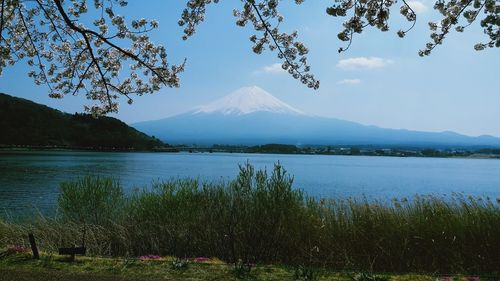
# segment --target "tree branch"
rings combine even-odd
[[[406,1],[407,0],[402,0],[403,2],[406,6],[412,13],[415,17],[415,18],[412,22],[412,26],[405,31],[403,32],[406,33],[413,29],[416,24],[417,19],[417,15],[416,13]]]
[[[23,15],[22,13],[21,6],[19,6],[19,10],[18,8],[20,18],[23,25],[26,31],[26,34],[33,49],[36,55],[38,61],[38,65],[40,69],[43,76],[43,79],[45,83],[49,88],[51,92],[53,91],[49,81],[48,80],[44,65],[41,59],[40,55],[34,42]]]
[[[54,30],[57,34],[59,37],[61,41],[65,41],[59,32],[59,31],[57,27],[52,18],[48,12],[45,8],[40,1],[41,0],[36,0],[36,1],[46,16],[46,18],[50,20],[52,27],[53,25]]]
[[[110,41],[107,38],[92,30],[81,28],[74,24],[74,23],[69,17],[64,10],[61,3],[61,0],[53,0],[56,5],[58,10],[66,24],[73,30],[83,35],[89,34],[95,36],[110,46],[114,48],[126,56],[137,62],[150,70],[154,74],[166,85],[168,85],[168,81],[166,81],[162,75],[153,67],[140,58],[136,55],[124,49]]]
[[[81,33],[84,39],[91,57],[93,63],[96,67],[101,77],[101,80],[106,90],[106,96],[108,101],[109,107],[110,111],[112,107],[112,103],[107,82],[104,74],[99,64],[99,62],[95,56],[90,42],[85,33]],[[59,0],[54,0],[57,1]]]
[[[85,78],[85,76],[90,69],[94,62],[92,61],[87,67],[82,75],[80,75],[80,79],[78,83],[75,88],[74,93],[73,91],[72,95],[75,95],[78,91],[80,87],[80,85],[83,85],[83,81]]]
[[[261,22],[266,30],[266,31],[270,36],[278,50],[286,61],[295,72],[302,77],[303,77],[302,73],[297,69],[296,68],[293,63],[289,60],[287,56],[283,51],[280,45],[278,44],[276,39],[269,28],[266,21],[265,21],[253,0],[248,2],[249,3],[250,3],[256,12]]]
[[[458,21],[459,18],[463,12],[473,1],[474,0],[469,0],[460,10],[457,14],[451,17],[451,23],[447,26],[445,30],[444,31],[442,26],[441,30],[442,28],[442,33],[437,35],[439,36],[439,37],[438,41],[433,44],[430,48],[428,47],[426,51],[430,52],[439,44],[441,44],[446,35],[450,32],[450,29],[452,25],[456,25]]]
[[[4,28],[4,16],[5,4],[5,0],[1,0],[1,6],[0,23],[0,44],[2,43],[3,37],[2,33]]]

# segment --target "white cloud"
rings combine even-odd
[[[361,80],[359,79],[343,79],[345,80],[341,80],[337,82],[337,84],[348,85],[356,85],[361,83]]]
[[[271,65],[265,66],[257,72],[259,73],[263,73],[276,74],[283,73],[286,71],[282,68],[282,64],[280,63],[276,63]]]
[[[393,61],[392,60],[376,57],[369,57],[371,58],[363,57],[357,57],[353,58],[350,58],[341,60],[337,63],[337,67],[347,70],[366,69],[368,69],[381,68],[393,63]]]
[[[417,0],[413,0],[411,1],[407,1],[407,3],[418,15],[418,13],[422,13],[426,12],[428,8],[423,2]]]

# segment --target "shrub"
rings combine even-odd
[[[234,269],[233,271],[236,278],[241,279],[245,278],[250,276],[252,265],[244,262],[240,259],[234,263]]]
[[[294,274],[294,278],[295,280],[306,281],[311,281],[318,280],[319,278],[318,270],[317,269],[305,266],[298,266],[295,270]]]
[[[188,269],[189,265],[189,261],[185,259],[176,258],[173,262],[172,260],[172,269],[175,270],[184,270]]]
[[[124,193],[118,181],[108,178],[87,176],[75,181],[68,181],[60,184],[60,194],[58,200],[58,206],[62,214],[63,218],[76,222],[98,225],[103,225],[115,220],[122,214],[124,201]]]

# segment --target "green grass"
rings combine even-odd
[[[142,261],[135,259],[118,258],[78,257],[75,262],[68,262],[62,257],[47,254],[43,253],[40,260],[34,260],[27,254],[19,254],[0,259],[0,280],[32,280],[36,281],[55,280],[131,280],[305,280],[296,275],[296,267],[273,265],[257,265],[244,275],[237,277],[233,266],[216,259],[206,262],[190,262],[187,269],[179,270],[173,269],[171,265],[174,258],[166,257],[160,260]],[[325,280],[352,281],[356,274],[352,272],[337,272],[319,268],[314,268],[315,275],[314,280],[320,281]],[[392,281],[434,281],[436,277],[431,275],[419,274],[378,274],[377,276],[384,277]],[[461,275],[457,277],[456,281],[466,280]]]
[[[29,222],[0,221],[0,246],[15,245],[27,245],[26,235],[30,232],[34,233],[41,249],[48,252],[56,252],[58,247],[86,244],[90,256],[135,257],[149,254],[182,257],[209,256],[231,263],[284,264],[291,266],[316,267],[344,271],[464,273],[471,274],[498,274],[500,267],[500,203],[486,198],[469,198],[457,195],[446,199],[424,196],[383,202],[369,201],[365,199],[322,199],[310,198],[301,191],[293,188],[293,178],[278,164],[270,175],[265,171],[255,171],[250,164],[240,166],[240,173],[233,181],[204,183],[191,179],[182,179],[156,183],[150,188],[126,196],[117,181],[101,178],[86,178],[61,184],[59,203],[59,216],[55,218],[36,218]]]

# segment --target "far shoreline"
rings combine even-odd
[[[104,148],[82,147],[74,147],[52,146],[41,146],[19,145],[0,145],[0,151],[70,151],[93,152],[163,152],[174,153],[180,151],[174,147],[160,147],[149,149],[122,148]]]
[[[360,149],[354,153],[348,150],[354,148],[343,148],[343,153],[325,152],[310,149],[310,147],[300,148],[296,151],[270,151],[263,149],[254,149],[261,146],[246,146],[234,147],[228,146],[224,148],[220,146],[204,147],[188,147],[183,145],[166,147],[160,147],[149,149],[121,148],[103,148],[81,147],[42,146],[8,145],[0,145],[0,152],[34,152],[38,151],[57,152],[83,152],[134,153],[168,153],[209,154],[216,153],[259,154],[282,155],[307,155],[330,156],[363,156],[386,157],[409,158],[447,158],[470,159],[500,159],[500,154],[493,153],[487,154],[472,150],[464,150],[458,152],[432,149],[434,154],[430,155],[421,154],[422,152],[430,149],[401,149],[397,148],[387,149]],[[383,155],[380,151],[384,151]]]

